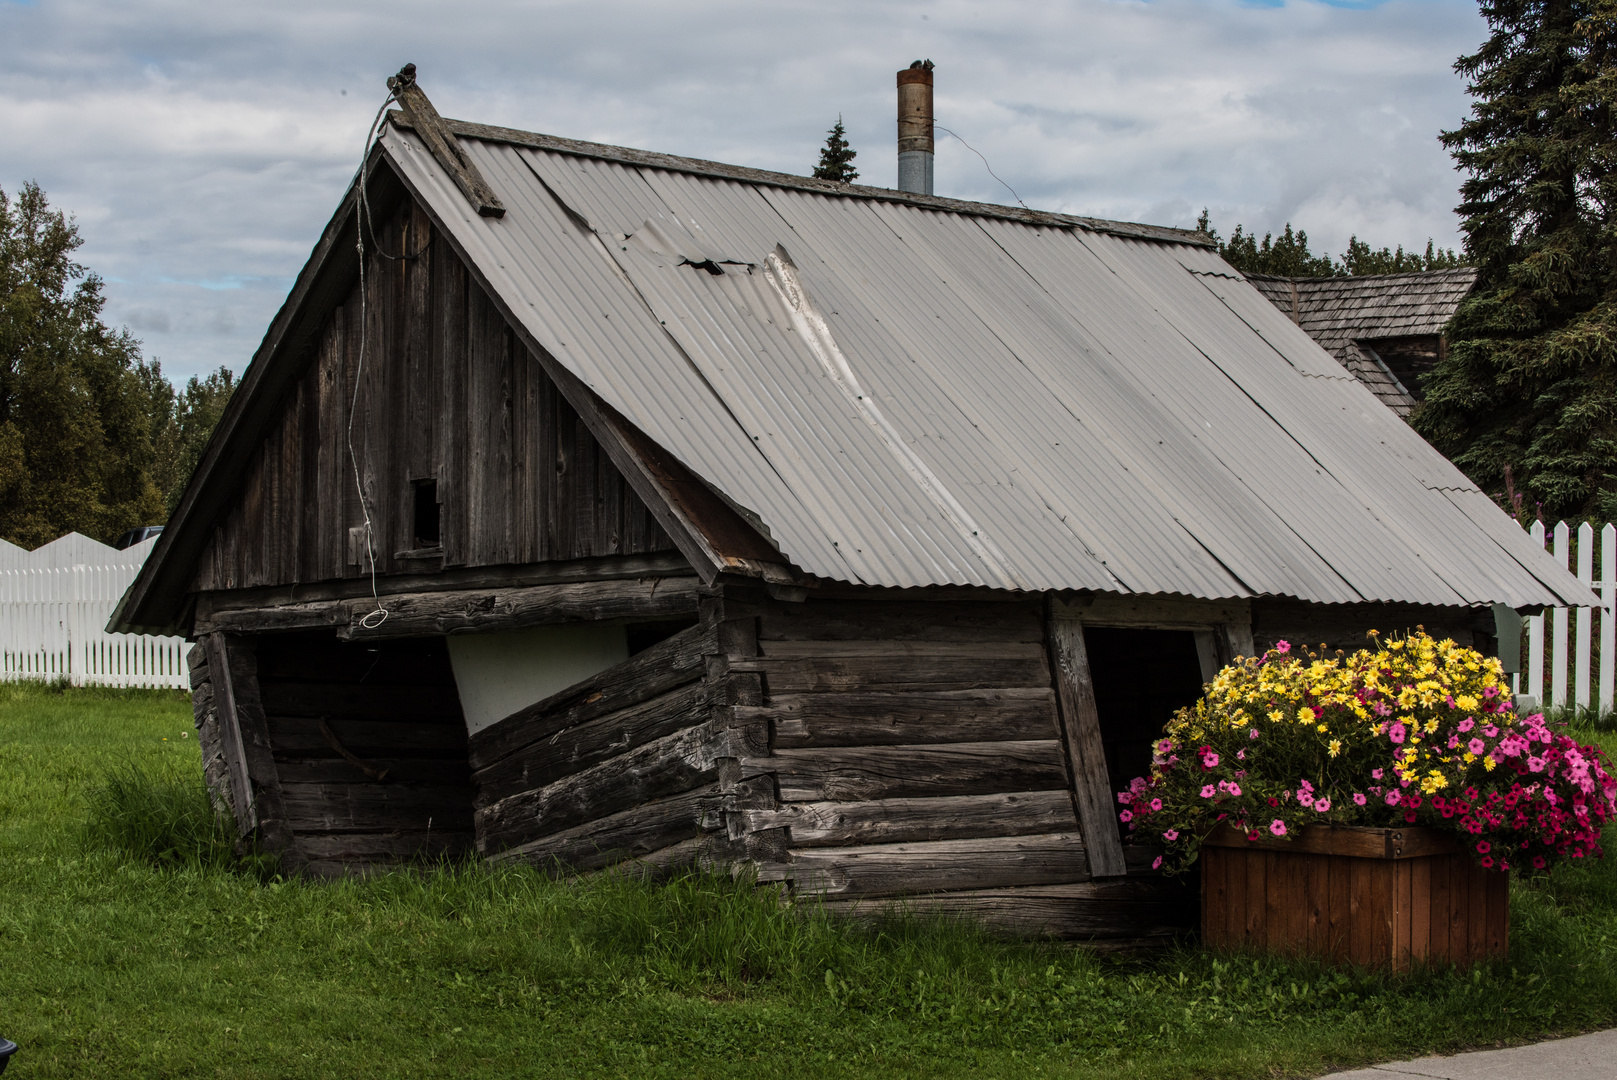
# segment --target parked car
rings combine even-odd
[[[164,527],[160,525],[149,525],[129,529],[120,536],[113,546],[119,550],[126,549],[136,544],[156,536],[162,532]]]

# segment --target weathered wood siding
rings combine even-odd
[[[443,638],[395,640],[367,644],[339,642],[328,633],[264,634],[256,639],[257,681],[286,820],[299,854],[312,873],[325,874],[408,859],[455,856],[471,848],[472,806],[465,725]]]
[[[396,213],[377,220],[377,246],[398,259],[371,253],[365,273],[365,363],[360,371],[361,308],[359,286],[331,315],[305,373],[279,405],[279,417],[257,449],[234,504],[222,517],[200,562],[193,588],[200,591],[331,580],[366,575],[369,567],[350,559],[349,530],[364,524],[346,439],[353,402],[353,441],[375,529],[378,570],[385,574],[671,551],[671,543],[448,245],[434,233],[425,215],[407,201]],[[413,549],[413,480],[435,478],[441,510],[442,556],[403,559],[398,553]]]
[[[748,752],[767,751],[766,740],[753,749],[739,744],[724,710],[713,707],[721,687],[707,676],[719,654],[721,633],[710,610],[702,621],[633,656],[629,660],[475,733],[471,740],[478,850],[495,861],[521,859],[540,864],[592,869],[632,860],[655,866],[696,862],[700,837],[721,835],[723,802],[737,791],[736,759]]]
[[[634,860],[643,866],[750,864],[760,877],[849,914],[879,915],[894,902],[975,916],[1010,929],[1124,942],[1160,939],[1194,925],[1194,897],[1187,884],[1166,881],[1144,869],[1149,853],[1130,855],[1131,877],[1091,881],[1071,793],[1039,600],[910,600],[867,594],[782,603],[753,588],[726,584],[703,602],[702,622],[619,666],[472,736],[479,849],[487,856],[592,869]]]

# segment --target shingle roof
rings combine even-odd
[[[1476,268],[1464,267],[1416,273],[1335,278],[1296,278],[1247,274],[1252,285],[1367,385],[1383,402],[1404,416],[1417,402],[1381,362],[1357,343],[1376,339],[1438,335],[1473,286],[1477,275]]]
[[[1478,490],[1211,251],[1180,233],[859,189],[458,124],[461,145],[508,208],[504,219],[480,218],[411,130],[395,125],[382,138],[385,154],[530,336],[629,421],[761,523],[790,562],[819,577],[886,586],[973,584],[1027,590],[1080,589],[1222,597],[1274,594],[1327,602],[1385,600],[1440,604],[1558,602],[1579,588]]]

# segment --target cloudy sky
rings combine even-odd
[[[894,184],[894,71],[921,57],[937,62],[937,120],[973,145],[1030,206],[1188,227],[1206,205],[1220,228],[1304,226],[1315,246],[1339,254],[1352,233],[1377,244],[1454,244],[1457,177],[1435,136],[1461,119],[1469,103],[1451,63],[1485,36],[1474,0],[1243,3],[1236,0],[622,0],[353,4],[291,0],[0,0],[0,189],[35,180],[78,221],[86,242],[80,258],[108,280],[108,321],[131,327],[172,376],[245,366],[353,172],[387,76],[407,60],[419,64],[421,84],[445,116],[806,174],[831,123],[843,116],[866,183]],[[937,193],[1003,203],[1012,198],[963,144],[939,132]]]

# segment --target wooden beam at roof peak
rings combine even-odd
[[[481,216],[499,218],[504,216],[505,208],[474,163],[461,150],[457,138],[416,82],[415,64],[406,64],[399,73],[387,79],[387,85],[416,132],[442,167],[453,177],[465,196]]]

